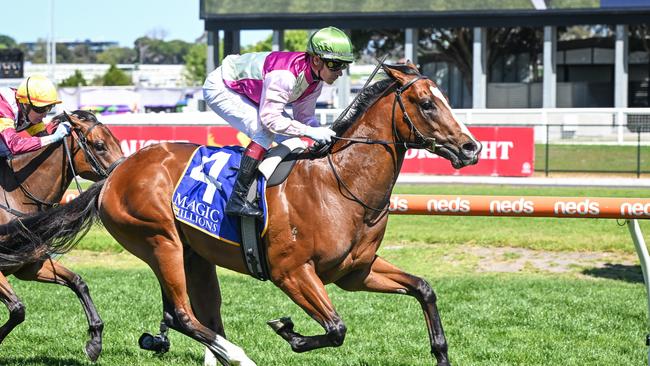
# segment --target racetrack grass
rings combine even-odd
[[[550,144],[548,147],[548,165],[549,171],[601,171],[614,173],[619,172],[635,173],[637,170],[637,146],[585,145],[557,144]],[[535,171],[544,171],[546,166],[546,145],[542,144],[535,144]],[[641,146],[640,151],[640,170],[643,172],[650,172],[650,146]]]
[[[431,216],[408,216],[390,215],[384,243],[473,244],[485,246],[506,246],[557,251],[616,251],[631,253],[635,251],[627,227],[619,225],[624,222],[608,219],[573,219],[539,218]],[[601,188],[579,187],[530,187],[479,185],[398,185],[393,193],[437,194],[523,195],[595,197],[648,197],[650,190],[646,189]],[[101,228],[91,230],[77,248],[99,251],[121,252],[122,248]],[[644,232],[650,233],[650,220],[640,220],[641,227]]]
[[[567,274],[548,274],[525,270],[517,274],[480,273],[472,269],[471,262],[460,265],[466,272],[459,273],[441,254],[447,249],[434,246],[408,246],[382,249],[383,256],[405,269],[426,277],[437,292],[441,314],[449,345],[449,355],[454,365],[640,365],[646,361],[646,347],[643,342],[646,332],[645,290],[638,280],[639,267],[632,268],[637,276],[614,280],[586,275],[599,273],[588,268]],[[232,341],[243,347],[258,365],[432,365],[423,315],[416,299],[398,295],[344,292],[333,286],[327,286],[333,302],[349,328],[343,347],[295,354],[285,342],[265,325],[265,321],[287,315],[292,316],[299,332],[310,335],[322,333],[322,329],[275,287],[228,271],[219,270],[224,301],[223,312],[227,334]],[[158,286],[151,271],[131,259],[128,263],[119,262],[109,268],[76,263],[73,267],[86,279],[105,324],[104,352],[97,365],[202,365],[203,347],[176,332],[170,332],[172,346],[170,352],[160,357],[137,348],[137,339],[143,331],[156,331],[161,317],[161,303]],[[0,365],[89,365],[82,351],[87,326],[79,304],[72,292],[60,286],[23,282],[12,278],[11,282],[27,307],[27,319],[0,346]],[[7,319],[6,311],[0,311],[0,322]]]
[[[584,267],[565,274],[552,274],[529,267],[518,273],[485,273],[478,271],[471,245],[540,248],[557,251],[573,249],[583,251],[589,248],[632,254],[634,250],[626,228],[616,226],[615,220],[545,219],[395,216],[390,218],[387,236],[380,254],[402,268],[427,278],[437,292],[443,322],[449,343],[451,360],[456,365],[564,365],[641,364],[646,361],[646,296],[638,266],[617,266],[618,261],[609,269]],[[244,348],[259,365],[432,365],[423,316],[416,300],[405,296],[344,292],[333,286],[327,286],[333,302],[348,327],[346,342],[342,347],[297,354],[265,325],[265,321],[287,315],[293,316],[297,330],[305,334],[321,334],[322,330],[276,287],[219,269],[224,300],[223,313],[229,338]],[[121,249],[103,230],[94,229],[80,246],[105,251],[82,255],[83,260],[70,262],[70,266],[86,279],[101,315],[106,323],[104,349],[98,365],[197,365],[202,363],[203,347],[176,332],[171,332],[172,350],[160,358],[137,348],[137,339],[143,331],[156,332],[161,318],[161,303],[158,285],[152,273],[129,254],[106,254]],[[87,325],[79,304],[72,291],[58,286],[24,282],[9,278],[27,308],[27,319],[0,346],[0,365],[89,365],[82,351]],[[645,190],[575,189],[569,188],[550,189],[484,186],[400,186],[395,191],[399,193],[600,196],[647,196]],[[7,320],[7,312],[0,309],[0,323]],[[468,245],[469,249],[462,256],[457,249]]]

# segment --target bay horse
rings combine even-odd
[[[332,126],[337,135],[333,144],[319,153],[309,151],[301,155],[286,181],[267,190],[269,225],[264,239],[271,281],[325,329],[324,335],[304,336],[297,332],[289,317],[271,321],[269,325],[297,352],[342,345],[346,334],[346,327],[327,294],[325,284],[333,283],[346,290],[392,293],[414,296],[421,305],[428,329],[431,351],[438,365],[449,365],[447,346],[433,288],[423,279],[409,274],[376,255],[387,225],[389,199],[408,148],[423,148],[447,159],[457,168],[477,163],[481,146],[464,125],[455,118],[445,97],[434,83],[418,72],[413,64],[403,65],[381,65],[388,77],[365,89],[345,115]],[[147,263],[156,275],[162,290],[164,324],[205,345],[223,365],[255,365],[240,348],[226,340],[220,312],[221,300],[215,265],[246,274],[247,269],[238,246],[220,241],[176,220],[171,205],[174,188],[196,146],[192,144],[164,143],[150,146],[129,157],[105,181],[96,183],[70,204],[0,227],[0,232],[9,234],[4,244],[14,243],[15,249],[39,247],[51,252],[65,251],[76,234],[98,217],[110,234],[127,250]]]
[[[71,123],[72,133],[61,142],[52,144],[36,151],[18,155],[10,159],[0,162],[0,223],[7,223],[16,218],[20,218],[58,205],[75,175],[94,181],[105,179],[113,168],[124,159],[119,142],[105,125],[101,124],[92,113],[80,109],[69,114],[61,114],[53,117],[51,124],[55,126],[59,123],[67,121]],[[96,361],[101,352],[103,323],[90,296],[87,285],[80,276],[46,256],[17,256],[10,250],[11,244],[4,243],[0,248],[0,299],[9,309],[9,318],[0,328],[0,344],[11,331],[25,319],[25,307],[17,296],[7,280],[7,276],[12,275],[22,280],[59,284],[70,288],[80,300],[88,322],[90,339],[85,345],[85,352],[90,360]]]

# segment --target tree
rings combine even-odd
[[[0,49],[11,48],[16,48],[17,44],[13,38],[5,35],[0,34]]]
[[[466,86],[471,92],[472,88],[472,28],[428,28],[420,30],[422,33],[419,38],[418,51],[418,63],[423,64],[433,62],[447,62],[454,65],[461,73]]]
[[[80,62],[76,62],[75,56],[74,56],[72,51],[65,45],[61,43],[57,43],[56,46],[56,57],[57,63],[82,63]]]
[[[92,52],[88,44],[77,44],[72,50],[72,63],[96,63],[96,58],[97,56],[95,52]]]
[[[538,66],[542,66],[536,61],[541,60],[540,56],[543,52],[543,32],[542,28],[522,27],[513,27],[511,28],[490,28],[487,37],[489,43],[487,46],[488,51],[487,64],[491,66],[501,58],[507,57],[510,55],[527,54],[531,70],[528,81],[540,81],[543,76]]]
[[[377,60],[387,54],[389,60],[395,61],[403,57],[404,49],[404,31],[396,29],[379,29],[375,30],[352,30],[351,37],[355,54],[358,60],[362,63],[374,63],[376,58]]]
[[[73,87],[84,86],[88,85],[80,70],[76,69],[78,70],[75,70],[74,74],[69,77],[65,79],[60,83],[57,85],[60,87]]]
[[[46,63],[46,54],[47,46],[46,41],[42,39],[38,39],[35,46],[33,50],[28,49],[26,45],[21,43],[17,46],[24,53],[26,62],[28,61],[34,63]]]
[[[191,84],[200,86],[206,78],[207,74],[206,70],[207,54],[207,45],[203,43],[194,44],[189,50],[184,59],[185,63],[185,69],[184,78]]]
[[[117,68],[115,64],[111,64],[108,70],[102,77],[102,86],[115,86],[132,85],[131,77],[121,70]]]
[[[284,49],[288,51],[298,52],[306,50],[306,47],[309,36],[309,32],[305,30],[289,30],[284,33]]]
[[[137,53],[134,49],[125,47],[111,47],[97,55],[97,62],[104,64],[127,64],[134,63],[137,59]]]
[[[288,30],[284,32],[284,51],[289,51],[296,52],[305,51],[309,35],[308,31],[304,30]],[[272,34],[269,37],[255,44],[242,48],[242,53],[257,52],[267,52],[272,50]]]
[[[174,40],[167,42],[159,39],[155,39],[147,37],[140,37],[135,42],[135,49],[138,56],[137,58],[139,63],[144,64],[182,64],[184,61],[184,57],[189,51],[191,44],[180,40]]]

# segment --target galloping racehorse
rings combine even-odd
[[[124,159],[119,142],[104,125],[100,123],[92,113],[79,110],[70,115],[62,114],[53,118],[53,123],[70,122],[74,132],[61,143],[53,144],[37,151],[26,153],[0,163],[0,182],[2,197],[0,201],[0,222],[4,223],[57,205],[76,174],[90,180],[96,181],[106,178],[111,170]],[[96,360],[101,352],[103,323],[96,310],[86,285],[81,277],[60,264],[41,255],[28,257],[16,255],[9,249],[12,243],[4,243],[0,248],[0,300],[6,305],[10,312],[8,321],[0,328],[0,343],[25,317],[25,309],[8,282],[6,276],[13,275],[22,280],[32,280],[63,285],[73,290],[80,300],[88,320],[90,340],[86,343],[85,352],[92,361]]]
[[[367,88],[343,117],[332,126],[337,133],[336,142],[322,153],[307,152],[300,156],[292,172],[283,183],[267,190],[269,213],[269,226],[265,239],[271,281],[324,328],[325,334],[306,337],[297,332],[289,318],[270,321],[269,325],[298,352],[341,345],[345,338],[346,326],[328,297],[324,284],[334,283],[346,290],[360,290],[411,295],[421,303],[429,333],[431,349],[439,365],[448,365],[447,346],[432,287],[423,279],[406,273],[375,254],[383,238],[387,222],[389,199],[408,147],[426,149],[447,159],[457,168],[477,163],[481,146],[464,125],[455,118],[444,96],[433,82],[420,74],[413,65],[382,66],[389,77]],[[88,225],[98,216],[112,236],[126,249],[143,260],[152,268],[162,287],[164,322],[170,327],[204,344],[225,365],[255,365],[240,348],[225,340],[220,311],[221,300],[214,264],[247,274],[239,247],[215,239],[175,219],[171,206],[172,193],[196,145],[165,143],[148,147],[133,155],[117,168],[105,182],[98,182],[70,204],[23,220],[20,224],[1,226],[0,231],[13,232],[4,244],[15,243],[15,250],[36,246],[55,252],[67,249],[76,232]]]

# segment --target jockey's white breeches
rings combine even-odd
[[[282,141],[288,137],[275,134],[263,126],[259,118],[258,106],[245,96],[241,95],[227,87],[224,82],[222,77],[221,66],[209,74],[203,86],[203,94],[206,102],[214,112],[235,128],[250,137],[253,141],[267,149],[269,148],[274,141]]]

